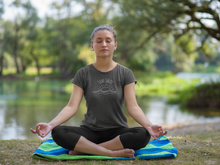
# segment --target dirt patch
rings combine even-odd
[[[175,125],[163,126],[164,129],[168,130],[168,132],[167,136],[185,136],[191,134],[202,132],[207,132],[213,130],[220,130],[220,121],[216,121],[218,122],[208,122],[196,124],[188,125],[184,124],[186,125]]]

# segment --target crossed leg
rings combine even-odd
[[[90,154],[103,156],[118,157],[123,157],[134,158],[134,151],[143,147],[147,144],[150,139],[149,133],[143,128],[126,128],[109,130],[105,132],[95,132],[91,130],[86,127],[78,127],[62,126],[58,126],[53,129],[52,134],[54,141],[59,145],[65,148],[70,150],[69,155],[84,154]],[[102,139],[102,141],[100,144],[100,136],[107,139]]]
[[[120,141],[119,136],[111,140],[100,144],[96,144],[88,140],[82,136],[81,136],[74,149],[74,151],[70,151],[69,154],[72,155],[83,153],[97,155],[103,156],[118,157],[122,157],[133,158],[134,156],[134,150],[132,149],[124,149]]]

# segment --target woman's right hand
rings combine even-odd
[[[38,123],[36,126],[36,130],[31,129],[33,128],[30,129],[32,133],[36,133],[41,137],[43,138],[53,129],[52,126],[46,123]]]

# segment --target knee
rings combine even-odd
[[[68,139],[66,135],[66,128],[63,126],[57,126],[52,130],[51,134],[53,139],[56,144],[64,148],[69,149],[68,144]]]
[[[146,146],[150,140],[150,136],[151,137],[147,130],[143,127],[136,127],[132,129],[131,130],[131,131],[127,133],[121,135],[120,138],[121,141],[124,147],[124,148],[128,148],[132,149],[137,150]]]
[[[138,131],[137,139],[136,140],[136,144],[134,149],[137,150],[141,148],[143,148],[149,143],[151,136],[147,130],[145,128],[141,127]]]
[[[61,127],[62,126],[57,126],[55,127],[54,127],[51,133],[53,139],[56,143],[57,139],[61,138],[58,136],[60,135],[62,130]]]

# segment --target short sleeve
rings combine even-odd
[[[82,68],[78,70],[74,77],[72,81],[72,83],[78,86],[84,90],[85,84],[85,74]]]
[[[123,86],[125,86],[131,83],[135,82],[136,85],[137,82],[133,73],[132,70],[128,69],[130,68],[124,67],[123,68],[123,73],[122,71],[123,75]]]

